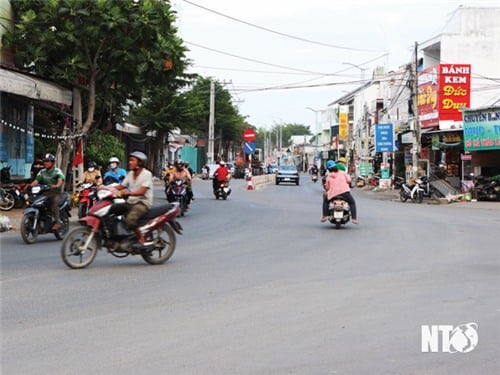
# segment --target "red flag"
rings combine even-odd
[[[83,141],[81,138],[78,142],[77,150],[76,151],[75,156],[72,163],[72,167],[75,167],[79,165],[79,164],[83,164]]]

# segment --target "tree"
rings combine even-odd
[[[140,103],[145,87],[165,85],[172,90],[183,83],[182,76],[186,67],[185,48],[174,26],[175,16],[168,1],[156,0],[50,0],[45,1],[17,0],[12,3],[15,14],[15,27],[13,32],[6,32],[3,41],[14,53],[17,66],[74,89],[74,108],[86,107],[81,122],[76,125],[85,136],[93,126],[97,99],[111,98],[118,109],[128,99]],[[71,140],[68,136],[62,164],[66,165],[69,159]],[[78,112],[75,119],[80,122]]]

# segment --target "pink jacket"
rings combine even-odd
[[[327,192],[328,200],[340,194],[351,191],[350,190],[351,177],[345,172],[339,170],[338,172],[329,172],[328,176],[327,176],[325,184],[325,188]]]

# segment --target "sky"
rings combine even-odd
[[[172,7],[177,13],[176,25],[180,36],[189,50],[186,56],[192,61],[191,72],[214,78],[230,92],[240,113],[251,125],[270,129],[277,124],[288,123],[304,124],[314,129],[318,111],[324,110],[329,104],[357,87],[371,76],[376,67],[384,67],[385,71],[395,70],[411,61],[415,43],[421,43],[440,34],[452,14],[460,7],[499,7],[499,0],[404,0],[352,0],[348,1],[328,0],[251,0],[171,0]]]

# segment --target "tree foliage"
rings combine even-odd
[[[129,99],[139,103],[146,89],[156,84],[174,92],[185,84],[184,73],[188,62],[185,56],[186,49],[181,40],[176,34],[175,16],[168,1],[156,0],[52,0],[43,1],[17,0],[12,3],[15,15],[13,32],[5,32],[3,43],[12,49],[18,67],[82,92],[82,101],[86,108],[80,130],[86,135],[93,125],[97,100],[113,100],[115,108],[120,108]]]
[[[118,157],[126,168],[127,159],[125,157],[125,148],[123,143],[117,138],[98,129],[96,129],[89,134],[89,138],[87,140],[84,155],[84,159],[86,163],[93,161],[102,166],[107,166],[109,158],[113,156]]]

